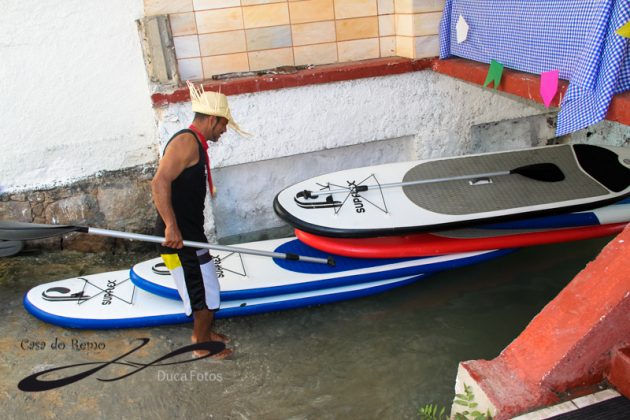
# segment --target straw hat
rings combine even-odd
[[[217,116],[225,118],[228,120],[228,126],[235,130],[238,133],[243,136],[250,136],[250,134],[242,130],[234,120],[231,114],[228,104],[227,97],[223,94],[212,91],[205,92],[202,85],[196,86],[188,80],[187,83],[189,89],[192,106],[192,111],[212,116]]]

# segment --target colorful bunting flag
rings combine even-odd
[[[495,60],[491,60],[491,61],[487,76],[483,86],[486,87],[488,86],[490,82],[494,82],[494,89],[497,89],[500,83],[504,67],[503,65]]]
[[[467,38],[469,27],[463,16],[460,15],[458,21],[456,25],[457,39],[458,44],[464,42]]]
[[[553,99],[557,95],[558,88],[559,70],[553,70],[551,71],[543,72],[540,77],[540,94],[543,100],[544,104],[548,109]]]
[[[621,36],[626,38],[630,38],[630,21],[627,22],[627,23],[622,26],[618,29],[617,29],[616,33]]]

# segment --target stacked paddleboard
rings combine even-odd
[[[220,318],[255,314],[333,302],[366,296],[412,283],[433,272],[459,267],[496,258],[508,252],[495,250],[456,254],[425,258],[385,259],[378,260],[337,257],[335,266],[275,259],[260,256],[221,252],[213,253],[221,288],[221,306],[215,317]],[[29,312],[47,322],[70,328],[121,328],[171,324],[191,321],[186,315],[172,279],[159,257],[136,265],[130,269],[67,279],[38,286],[30,290],[24,297],[24,305]],[[322,258],[325,254],[300,242],[295,238],[241,244],[245,248],[281,252],[290,252]]]
[[[504,255],[512,247],[604,236],[620,231],[630,218],[630,149],[580,145],[566,145],[508,152],[386,165],[342,171],[307,180],[281,191],[274,200],[274,210],[295,228],[298,237],[242,244],[242,248],[319,257],[335,254],[336,266],[224,252],[213,252],[221,289],[221,305],[216,318],[254,314],[332,302],[370,295],[412,283],[434,272],[468,265]],[[170,324],[191,321],[185,314],[173,281],[159,258],[134,265],[131,269],[68,279],[37,286],[24,296],[26,310],[44,321],[71,328],[119,328]]]
[[[394,258],[438,255],[494,249],[516,248],[589,239],[613,235],[621,232],[630,221],[630,199],[625,199],[618,203],[589,211],[554,215],[483,226],[392,236],[368,238],[334,238],[316,235],[296,229],[296,235],[302,241],[320,250],[330,253],[358,258]]]
[[[524,246],[591,238],[609,235],[621,231],[630,219],[630,148],[607,147],[590,145],[561,145],[514,151],[383,165],[349,170],[322,175],[296,184],[281,191],[274,200],[274,209],[278,215],[296,228],[297,237],[304,242],[323,251],[360,258],[385,258],[436,255],[447,253]]]

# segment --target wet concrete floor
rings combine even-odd
[[[180,418],[252,419],[417,418],[417,408],[432,402],[450,407],[458,361],[495,357],[551,298],[587,264],[611,238],[567,244],[527,248],[490,262],[437,274],[414,284],[372,297],[316,307],[217,321],[217,330],[232,337],[235,352],[231,360],[218,361],[203,360],[165,366],[152,366],[124,378],[108,382],[138,369],[128,365],[106,364],[140,345],[140,338],[149,338],[149,343],[122,360],[146,364],[189,343],[191,324],[126,330],[86,331],[65,329],[41,322],[27,313],[20,302],[24,293],[37,284],[70,277],[125,268],[154,256],[151,252],[123,255],[35,252],[0,259],[0,410],[3,418]],[[22,379],[44,370],[84,363],[42,376],[41,380],[63,379],[98,367],[102,368],[76,382],[46,391],[25,393],[16,387]],[[189,361],[188,354],[168,361]]]

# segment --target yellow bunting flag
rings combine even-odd
[[[491,60],[491,61],[487,76],[483,86],[486,87],[488,86],[490,82],[494,82],[494,89],[496,90],[500,83],[504,67],[503,65],[495,60]]]
[[[618,29],[617,29],[616,33],[621,36],[626,38],[630,38],[630,21],[629,21],[626,23]]]

